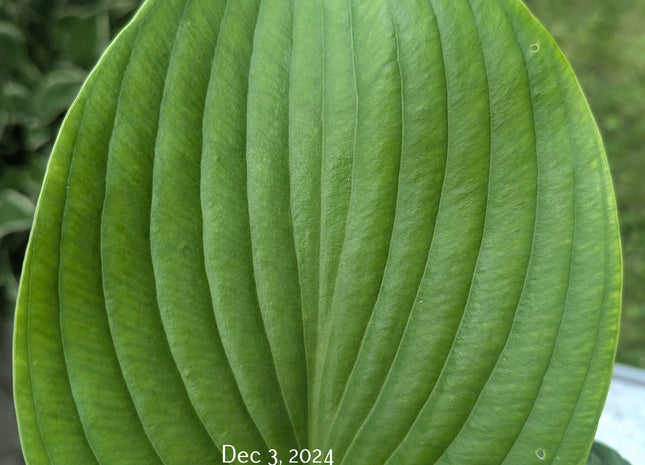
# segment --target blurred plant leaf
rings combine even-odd
[[[51,71],[44,76],[35,90],[31,102],[33,114],[38,116],[37,125],[46,125],[50,123],[57,117],[65,112],[77,94],[80,87],[88,74],[81,68],[72,67],[72,68],[59,69]]]
[[[620,456],[616,451],[605,445],[599,442],[594,442],[588,459],[587,460],[586,465],[632,465]]]
[[[4,308],[6,302],[15,302],[18,290],[18,282],[13,267],[8,247],[3,246],[3,240],[0,238],[0,294],[3,298],[0,301],[0,317],[3,317],[12,309]]]
[[[2,189],[0,192],[0,241],[5,236],[11,233],[30,230],[34,211],[34,204],[28,197],[12,189]]]
[[[9,22],[0,20],[0,76],[11,70],[15,70],[20,69],[20,66],[27,58],[26,40],[21,30],[17,27]]]
[[[7,115],[7,125],[10,124],[14,125],[19,124],[29,124],[34,121],[31,118],[31,90],[25,85],[19,82],[10,80],[0,84],[0,111]]]
[[[65,56],[80,67],[87,68],[93,66],[109,43],[110,37],[109,16],[107,11],[102,9],[98,10],[89,4],[84,7],[74,5],[61,10],[57,25],[57,33],[63,47]]]
[[[48,157],[44,156],[32,156],[28,163],[23,166],[17,167],[6,167],[0,174],[0,190],[8,189],[16,191],[27,196],[34,205],[41,188],[42,181],[46,168]]]

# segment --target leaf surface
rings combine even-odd
[[[518,0],[290,1],[148,1],[100,60],[68,113],[50,161],[25,262],[16,317],[14,370],[16,401],[23,447],[29,464],[224,464],[224,444],[269,458],[272,448],[286,464],[290,448],[332,450],[335,464],[584,464],[611,379],[620,305],[621,262],[614,196],[602,143],[583,94],[559,48]]]

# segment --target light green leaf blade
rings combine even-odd
[[[142,423],[155,449],[164,463],[212,463],[219,460],[219,454],[191,402],[171,351],[159,312],[150,242],[150,212],[155,146],[158,132],[160,107],[169,67],[172,48],[177,39],[180,24],[186,20],[191,2],[158,2],[149,4],[151,9],[150,17],[138,24],[137,36],[128,65],[124,73],[109,148],[105,178],[105,194],[101,219],[101,262],[106,309],[113,341],[123,375]],[[171,422],[168,418],[182,418],[182,422]],[[187,456],[186,449],[192,450]]]
[[[102,205],[105,193],[105,175],[109,141],[113,128],[117,102],[112,96],[120,92],[122,76],[130,58],[129,50],[136,38],[136,31],[130,28],[119,39],[113,49],[103,60],[110,60],[112,66],[99,68],[95,74],[97,82],[93,96],[87,104],[79,134],[72,149],[62,228],[59,287],[61,335],[70,384],[87,439],[100,462],[143,463],[161,463],[144,431],[123,378],[111,334],[105,307],[100,255]],[[112,446],[116,442],[123,445],[119,449]],[[83,156],[90,151],[92,157]]]
[[[205,11],[197,1],[188,6],[173,49],[161,105],[159,127],[155,149],[150,231],[152,258],[161,317],[171,350],[195,410],[218,447],[224,444],[235,444],[241,448],[254,450],[265,446],[247,411],[238,390],[217,332],[205,268],[202,235],[200,188],[202,141],[202,123],[212,60],[217,38],[209,26],[227,21],[222,16],[228,14],[222,5],[214,4]],[[175,201],[179,192],[183,202]],[[177,132],[184,134],[182,138],[175,137]],[[178,266],[183,272],[177,275]]]
[[[16,318],[15,386],[22,441],[29,463],[223,463],[224,444],[249,452],[257,449],[268,462],[272,448],[286,464],[290,448],[332,450],[336,464],[584,464],[609,385],[617,337],[621,279],[620,245],[611,180],[597,128],[572,71],[551,38],[519,0],[462,0],[172,1],[149,0],[97,65],[68,115],[52,155],[25,263]]]

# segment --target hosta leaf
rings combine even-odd
[[[231,449],[260,453],[264,463],[290,460],[290,449],[332,450],[335,464],[585,464],[609,384],[616,342],[620,301],[621,261],[613,191],[599,134],[573,73],[551,38],[518,0],[294,1],[148,0],[100,60],[68,113],[50,161],[23,270],[15,332],[15,396],[24,451],[29,464],[228,464]]]

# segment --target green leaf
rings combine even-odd
[[[22,276],[15,329],[15,395],[23,448],[29,464],[224,464],[224,445],[259,454],[269,464],[273,453],[287,464],[291,449],[332,450],[335,464],[585,464],[609,385],[615,352],[620,305],[621,259],[614,196],[601,140],[580,87],[557,46],[519,0],[293,1],[148,0],[103,56],[68,113],[50,159]]]
[[[624,459],[615,451],[609,447],[599,442],[594,442],[587,460],[586,465],[630,465],[630,463]]]

